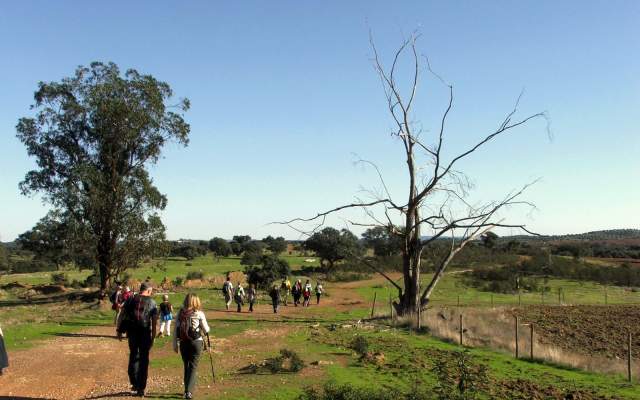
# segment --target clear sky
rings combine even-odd
[[[185,115],[192,128],[190,147],[167,146],[164,158],[151,170],[157,184],[170,201],[162,215],[170,238],[203,238],[249,234],[260,239],[268,234],[297,238],[295,231],[266,223],[306,215],[351,201],[361,188],[377,185],[374,171],[353,165],[354,153],[379,164],[394,195],[404,198],[405,175],[401,145],[390,137],[391,123],[379,81],[371,65],[368,32],[371,28],[382,56],[387,60],[404,37],[416,28],[423,34],[418,46],[421,53],[428,55],[434,69],[455,87],[455,99],[446,141],[447,156],[462,150],[497,127],[523,87],[526,91],[520,107],[520,116],[547,110],[551,119],[552,139],[546,134],[544,121],[533,122],[494,143],[461,165],[475,183],[472,201],[493,200],[533,179],[542,178],[524,197],[539,206],[534,214],[513,210],[508,217],[542,233],[571,233],[610,228],[640,228],[640,1],[411,1],[258,1],[224,2],[113,1],[105,2],[53,1],[6,1],[0,9],[0,240],[9,241],[32,226],[48,209],[37,199],[20,196],[17,184],[34,164],[14,134],[18,118],[29,115],[37,82],[56,80],[72,74],[76,66],[96,60],[117,62],[122,69],[135,68],[169,83],[177,96],[190,98],[193,108]],[[446,106],[447,92],[441,84],[425,75],[415,116],[425,131],[425,139],[437,129],[437,120]],[[340,218],[329,222],[342,227]]]

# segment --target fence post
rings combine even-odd
[[[376,305],[377,292],[378,291],[374,292],[374,297],[371,312],[371,318],[375,317],[374,316],[375,305]]]
[[[460,305],[460,295],[458,295],[457,298],[457,306],[459,309]]]
[[[519,329],[518,324],[519,326],[519,320],[517,314],[515,317],[515,358],[518,359],[519,357]]]
[[[531,339],[530,348],[530,359],[533,360],[534,358],[534,325],[532,322],[530,325],[530,341]]]
[[[393,307],[391,293],[389,293],[389,301],[390,313],[391,325],[394,326],[394,318]]]
[[[459,315],[459,340],[460,346],[463,346],[463,316],[461,312]]]
[[[604,297],[605,305],[609,304],[608,303],[608,294],[607,287],[605,284],[604,291]]]
[[[521,306],[521,293],[519,289],[518,294],[518,306]]]
[[[631,368],[632,364],[632,334],[630,329],[628,332],[628,338],[627,359],[627,363],[628,381],[631,382],[632,380],[632,372]]]

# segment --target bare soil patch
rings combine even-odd
[[[515,311],[527,323],[534,323],[536,331],[542,336],[540,340],[544,343],[552,344],[561,348],[579,353],[590,355],[598,355],[610,358],[617,358],[622,359],[626,357],[628,335],[629,329],[632,334],[632,353],[634,358],[640,357],[640,306],[633,305],[588,306],[535,306],[519,309]]]

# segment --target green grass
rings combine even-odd
[[[94,326],[103,326],[113,322],[113,313],[104,311],[88,311],[78,316],[63,321],[55,322],[54,321],[34,323],[26,323],[11,325],[10,328],[4,327],[4,339],[8,350],[26,349],[38,344],[39,341],[49,339],[58,335],[76,332]]]
[[[165,277],[170,280],[174,280],[177,276],[185,277],[189,271],[203,271],[206,277],[222,275],[232,271],[244,271],[244,266],[240,264],[241,258],[236,256],[215,258],[211,254],[190,260],[172,257],[165,259],[156,259],[142,265],[138,268],[131,268],[126,271],[134,279],[143,280],[150,276],[154,282],[160,283]],[[41,272],[0,276],[0,284],[17,281],[21,283],[30,285],[50,283],[52,274],[57,272]],[[296,277],[295,271],[299,271],[304,266],[319,266],[319,260],[315,257],[306,257],[295,255],[283,255],[280,257],[288,261]],[[81,281],[93,272],[86,270],[82,271],[72,270],[66,272],[70,280],[75,279]],[[314,263],[305,263],[306,258],[316,259]]]
[[[386,362],[383,367],[360,363],[353,357],[346,367],[335,365],[328,367],[328,377],[340,384],[348,384],[365,387],[384,387],[392,389],[409,390],[417,382],[423,385],[433,385],[437,381],[431,369],[437,358],[447,357],[447,353],[460,350],[458,346],[424,335],[409,334],[403,331],[374,332],[341,330],[329,334],[335,337],[331,339],[348,343],[355,334],[362,335],[368,338],[373,349],[384,353]],[[492,382],[520,380],[533,382],[541,387],[553,386],[567,390],[584,390],[606,395],[629,399],[640,399],[640,388],[636,385],[628,385],[622,377],[591,373],[553,365],[514,359],[509,355],[481,348],[470,349],[470,353],[475,361],[488,367],[488,372]]]
[[[482,291],[464,284],[464,278],[459,274],[448,274],[440,281],[431,298],[431,305],[454,305],[469,306],[511,305],[554,304],[580,304],[609,304],[640,304],[640,291],[632,291],[622,287],[606,286],[593,282],[575,281],[560,279],[549,279],[547,284],[551,290],[543,294],[540,292],[513,294],[505,294]],[[358,293],[371,302],[377,292],[377,310],[388,312],[389,292],[393,296],[397,295],[397,290],[387,283],[380,285],[358,288]],[[432,274],[423,274],[422,285],[428,284]],[[397,282],[402,286],[402,281]]]

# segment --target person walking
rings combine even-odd
[[[289,277],[287,277],[282,280],[281,287],[281,295],[282,303],[286,306],[288,306],[288,297],[291,290],[291,283],[288,278]]]
[[[307,279],[305,284],[303,288],[303,307],[309,307],[311,293],[312,291],[312,286],[309,280]]]
[[[179,352],[183,361],[184,373],[184,399],[192,399],[197,377],[196,372],[200,357],[204,347],[204,340],[203,336],[208,336],[210,329],[202,309],[201,301],[197,295],[189,293],[185,298],[181,309],[176,320],[173,342],[173,348],[176,353]]]
[[[292,288],[292,293],[294,301],[294,306],[297,307],[300,303],[300,299],[302,295],[302,286],[301,281],[299,278],[295,283]]]
[[[324,292],[322,284],[318,281],[315,288],[315,292],[317,301],[316,305],[320,303],[320,299]]]
[[[277,284],[274,284],[270,290],[269,293],[270,298],[271,296],[274,313],[277,313],[280,300],[280,291]]]
[[[171,336],[171,322],[173,319],[173,309],[172,305],[169,301],[169,296],[165,294],[163,297],[163,301],[160,305],[160,320],[161,320],[159,337],[165,336]]]
[[[116,287],[110,296],[110,300],[112,305],[112,309],[114,312],[114,325],[116,325],[117,324],[120,307],[121,296],[123,289],[122,285],[118,282],[117,281],[116,286]]]
[[[236,302],[237,306],[237,312],[241,312],[242,310],[242,306],[244,302],[244,298],[245,294],[244,290],[240,282],[238,282],[234,294],[234,301]]]
[[[233,284],[231,283],[230,276],[227,276],[226,280],[223,285],[222,290],[225,302],[226,309],[227,311],[229,310],[232,299],[233,289]]]
[[[151,297],[153,289],[150,282],[145,281],[141,284],[139,293],[127,300],[123,305],[119,318],[117,326],[117,337],[121,341],[125,332],[127,334],[130,353],[129,357],[128,370],[129,379],[132,386],[132,390],[140,397],[144,397],[148,377],[149,353],[153,345],[157,332],[158,310],[156,303]]]
[[[4,338],[2,330],[0,326],[0,375],[4,374],[3,373],[3,370],[9,366],[8,357],[6,349],[4,342]]]
[[[257,292],[254,284],[251,284],[248,289],[247,292],[247,299],[249,303],[249,312],[253,312],[253,308],[255,303],[257,299]]]

